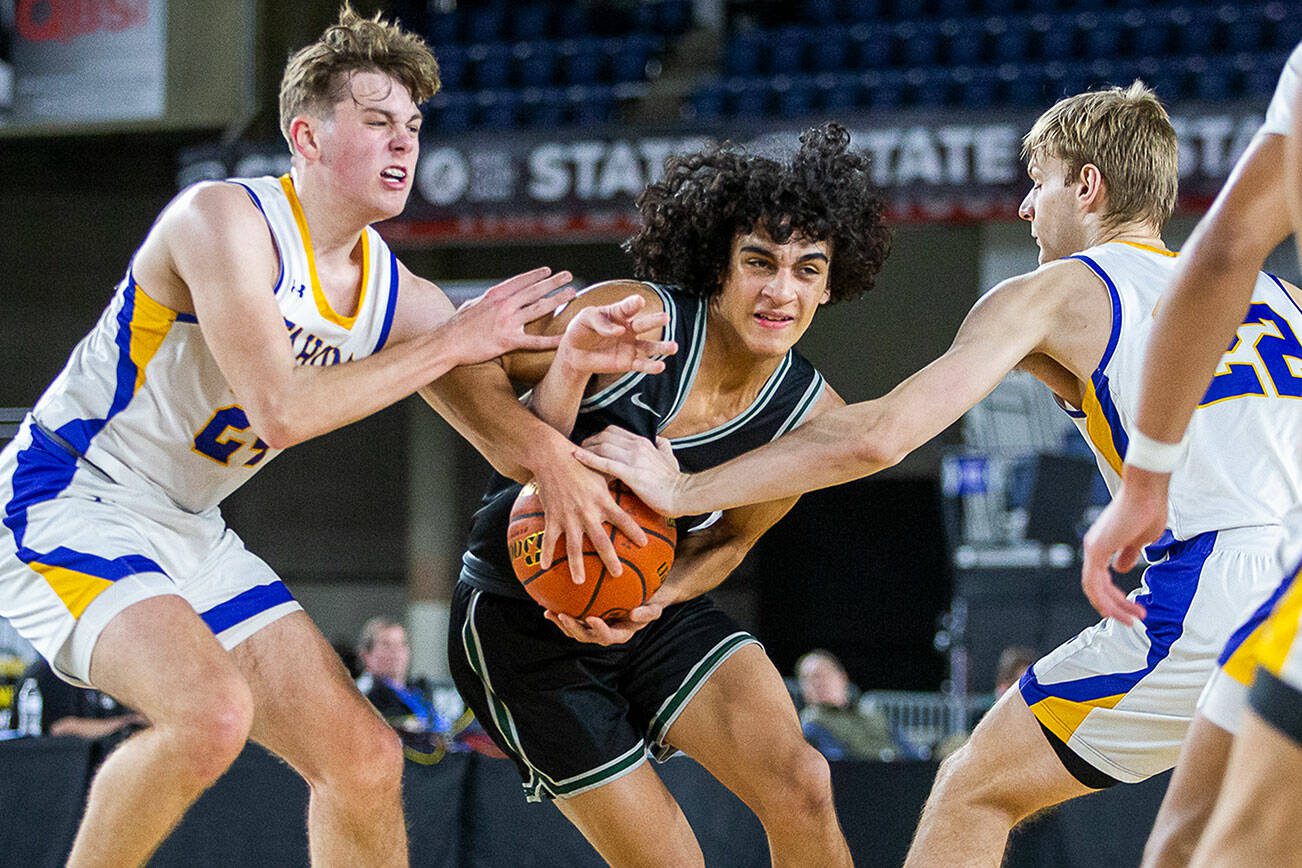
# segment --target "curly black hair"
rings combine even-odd
[[[829,282],[830,302],[857,297],[871,289],[891,246],[890,232],[883,220],[883,205],[871,180],[868,157],[849,150],[850,134],[840,124],[828,123],[802,133],[798,152],[787,163],[750,153],[728,142],[695,153],[668,157],[663,179],[648,186],[636,200],[644,227],[623,245],[634,258],[637,277],[674,286],[709,297],[721,291],[735,237],[761,226],[776,243],[785,244],[793,237],[831,243]]]

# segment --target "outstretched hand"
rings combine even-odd
[[[585,440],[580,448],[575,450],[574,456],[588,467],[621,479],[650,507],[665,516],[674,517],[684,514],[678,503],[678,495],[687,475],[681,473],[668,439],[657,437],[654,446],[646,438],[615,426],[611,426]]]
[[[563,288],[573,277],[567,270],[552,274],[550,268],[542,267],[515,276],[495,285],[479,296],[464,303],[443,326],[446,338],[457,342],[459,364],[477,364],[516,350],[540,351],[558,348],[562,335],[535,335],[524,331],[527,324],[551,313],[574,297],[575,291],[570,287]]]
[[[567,326],[557,352],[556,362],[579,374],[587,375],[635,371],[650,374],[663,372],[664,364],[661,357],[677,352],[677,344],[673,341],[639,339],[640,335],[662,328],[670,321],[668,312],[641,313],[646,304],[646,298],[633,294],[617,302],[581,310]]]
[[[1114,618],[1127,625],[1145,617],[1146,610],[1128,597],[1114,581],[1112,571],[1127,572],[1136,565],[1145,546],[1160,537],[1166,526],[1169,476],[1126,467],[1124,482],[1113,500],[1096,520],[1084,537],[1081,577],[1082,588],[1093,607],[1105,618]]]

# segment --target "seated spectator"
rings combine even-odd
[[[118,739],[127,735],[135,727],[145,727],[149,723],[143,716],[121,705],[110,696],[97,690],[77,687],[58,677],[44,659],[39,658],[27,668],[19,685],[30,678],[35,679],[42,698],[41,730],[44,734],[54,736],[72,736],[95,740],[112,736]],[[18,722],[15,709],[14,726]]]
[[[1011,687],[1017,684],[1027,669],[1039,658],[1034,649],[1026,646],[1008,646],[1002,650],[997,664],[995,686],[995,700],[999,698]]]
[[[364,625],[355,650],[362,670],[357,679],[358,688],[399,733],[408,759],[424,764],[436,763],[449,751],[473,750],[494,757],[504,756],[491,741],[463,703],[458,702],[460,709],[449,714],[441,714],[429,679],[409,677],[410,649],[405,629],[401,624],[383,617],[373,617]]]
[[[866,759],[887,761],[916,756],[916,751],[906,746],[897,738],[885,716],[879,712],[865,712],[856,703],[858,691],[850,682],[847,673],[838,658],[829,651],[818,649],[801,656],[797,663],[797,675],[804,706],[799,716],[806,739],[828,759]]]

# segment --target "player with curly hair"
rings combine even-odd
[[[543,612],[514,578],[505,543],[508,515],[521,486],[496,477],[476,517],[452,607],[448,656],[456,685],[499,746],[516,762],[529,799],[551,798],[608,862],[618,865],[701,865],[702,852],[683,814],[645,758],[689,753],[756,812],[767,833],[774,864],[849,865],[850,856],[834,810],[828,765],[805,741],[783,680],[756,640],[702,595],[725,578],[762,533],[790,509],[795,497],[680,521],[676,564],[654,600],[659,618],[611,623]],[[512,378],[536,384],[531,400],[536,413],[576,440],[614,424],[646,438],[663,437],[685,468],[704,469],[774,439],[843,402],[794,348],[821,305],[857,296],[871,288],[890,245],[866,158],[850,149],[848,132],[832,124],[806,132],[794,157],[769,159],[726,144],[668,160],[665,179],[649,186],[637,201],[646,226],[628,242],[640,281],[614,281],[593,286],[541,327],[542,334],[565,336],[555,353],[517,353],[504,359]],[[597,321],[594,307],[619,303],[627,327],[619,331]],[[668,356],[629,366],[636,347]],[[555,537],[542,543],[550,563]]]

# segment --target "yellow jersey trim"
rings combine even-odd
[[[161,304],[148,295],[138,283],[134,283],[134,303],[129,329],[130,336],[129,356],[136,369],[136,375],[133,396],[146,381],[146,368],[159,349],[177,318],[177,312]]]
[[[35,571],[43,576],[68,609],[74,618],[79,618],[92,601],[113,584],[110,580],[61,567],[32,562],[28,565]]]
[[[1086,429],[1090,440],[1098,451],[1117,474],[1121,476],[1123,462],[1114,445],[1113,432],[1100,404],[1093,381],[1086,381],[1081,410],[1086,416]]]
[[[359,293],[355,312],[348,316],[342,315],[335,311],[321,288],[308,226],[290,175],[286,174],[278,178],[286,195],[301,236],[306,254],[313,298],[321,318],[347,329],[351,329],[364,304],[370,279],[370,256],[369,233],[364,229],[361,234],[362,258],[361,288]]]
[[[1302,616],[1302,584],[1295,579],[1291,587],[1279,601],[1276,607],[1264,624],[1258,644],[1257,659],[1261,666],[1278,677],[1282,671],[1285,661],[1294,647],[1299,632],[1299,620]]]
[[[1144,250],[1168,257],[1174,258],[1178,256],[1177,252],[1137,242],[1129,241],[1118,241],[1114,243],[1124,244],[1139,249]]]

